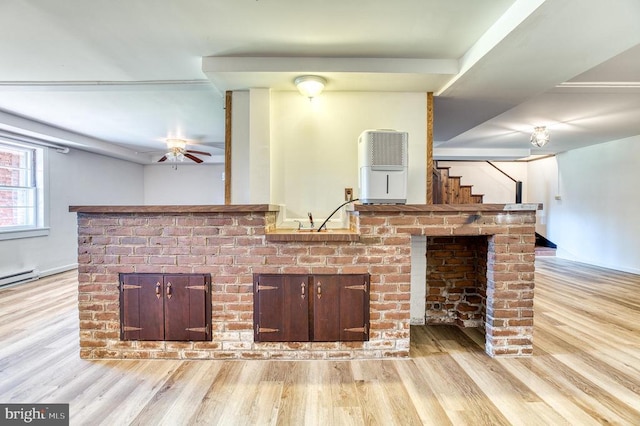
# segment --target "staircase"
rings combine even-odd
[[[557,245],[536,232],[535,234],[536,238],[535,243],[535,256],[555,256],[556,254]]]
[[[449,171],[450,167],[441,167],[437,165],[433,168],[433,204],[478,204],[483,202],[483,194],[473,194],[472,189],[472,185],[461,185],[461,176],[450,176]]]

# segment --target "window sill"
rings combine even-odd
[[[20,239],[36,237],[48,236],[49,234],[50,228],[46,227],[46,228],[23,229],[17,230],[0,230],[0,241],[5,240]]]

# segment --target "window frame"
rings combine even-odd
[[[35,190],[34,203],[30,211],[34,218],[33,225],[4,226],[0,226],[0,241],[6,240],[47,236],[50,230],[48,220],[49,215],[48,208],[48,183],[46,178],[48,165],[48,149],[34,144],[20,142],[16,142],[0,137],[0,151],[14,149],[29,151],[31,167],[29,170],[29,179],[33,180],[32,185],[24,188],[32,188]]]

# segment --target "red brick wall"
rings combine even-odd
[[[455,324],[462,327],[484,327],[486,288],[486,270],[488,237],[484,236],[471,237],[465,236],[427,238],[427,271],[426,324]]]
[[[469,214],[459,212],[434,212],[402,213],[361,212],[355,214],[352,223],[359,228],[361,236],[359,242],[268,242],[264,233],[275,225],[275,212],[264,213],[156,214],[78,214],[79,248],[79,293],[81,358],[238,358],[327,359],[405,357],[409,355],[410,294],[410,235],[482,235],[488,238],[486,274],[479,266],[475,274],[486,276],[486,350],[489,355],[527,355],[531,353],[535,212],[489,213],[469,224]],[[366,342],[306,343],[253,343],[252,273],[371,273],[370,317],[370,340]],[[118,277],[119,272],[212,273],[213,342],[140,342],[119,340]]]

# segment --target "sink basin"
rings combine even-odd
[[[297,232],[304,233],[318,233],[318,230],[316,229],[298,229]],[[323,228],[322,232],[321,230],[320,232],[322,233],[331,232]]]

